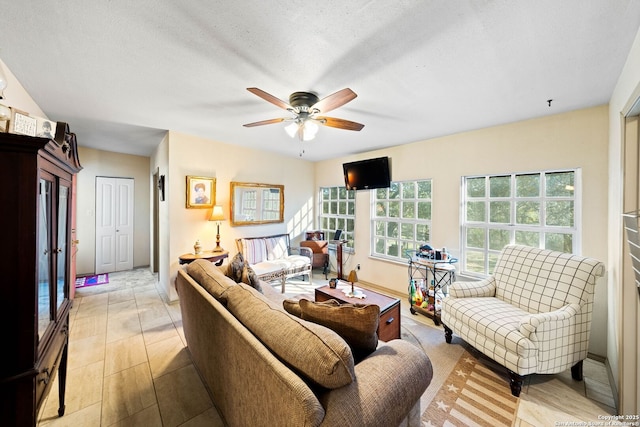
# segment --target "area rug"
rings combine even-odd
[[[422,419],[424,426],[485,426],[489,427],[504,426],[511,426],[516,415],[518,399],[511,394],[507,375],[496,365],[492,367],[493,362],[484,358],[480,353],[466,349],[453,369],[428,406],[423,412]]]
[[[78,288],[90,286],[100,285],[109,283],[108,273],[104,273],[104,274],[84,276],[84,277],[76,277],[75,287]]]

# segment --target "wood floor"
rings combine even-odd
[[[39,414],[39,426],[97,426],[223,426],[222,422],[192,364],[185,345],[178,302],[168,304],[156,287],[157,278],[146,269],[138,269],[128,272],[110,273],[110,284],[78,289],[71,313],[71,327],[65,416],[57,418],[57,383],[52,389]],[[554,425],[563,421],[596,421],[598,415],[615,414],[614,404],[604,365],[589,359],[584,367],[585,382],[571,381],[570,372],[553,376],[531,376],[525,384],[519,401],[518,416],[513,425],[517,427]],[[287,294],[313,293],[307,284],[287,283]],[[412,316],[404,303],[402,316],[409,316],[413,321],[427,325],[430,319],[420,316]],[[317,287],[325,283],[319,273],[313,278]]]

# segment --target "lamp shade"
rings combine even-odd
[[[314,122],[310,120],[304,120],[297,120],[285,126],[285,130],[291,138],[298,136],[301,141],[309,141],[314,139],[320,127]]]
[[[357,282],[358,280],[357,274],[355,270],[351,270],[348,276],[347,281],[353,283]]]
[[[211,221],[224,221],[225,219],[223,210],[222,206],[218,205],[214,205],[211,215],[212,216],[208,219]]]

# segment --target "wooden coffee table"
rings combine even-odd
[[[374,304],[380,306],[380,319],[377,332],[379,340],[386,342],[395,339],[400,339],[401,335],[400,299],[391,297],[357,286],[355,288],[362,291],[366,296],[366,298],[355,298],[346,296],[344,290],[350,291],[352,286],[348,283],[343,281],[339,281],[337,287],[333,290],[327,285],[315,289],[315,302],[321,302],[331,299],[335,299],[342,303],[359,304]]]

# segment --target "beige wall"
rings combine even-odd
[[[313,228],[314,165],[308,161],[223,143],[170,131],[168,139],[167,170],[166,216],[161,222],[163,241],[167,245],[161,249],[161,260],[168,259],[169,274],[161,271],[159,280],[170,300],[176,299],[174,280],[180,266],[178,258],[181,254],[193,252],[194,241],[199,238],[205,250],[215,247],[216,226],[214,222],[208,221],[211,209],[186,209],[186,175],[216,177],[216,204],[222,205],[227,219],[230,211],[230,181],[253,182],[284,185],[284,196],[285,202],[284,223],[232,227],[228,220],[222,223],[220,228],[221,246],[233,255],[237,252],[234,239],[245,236],[259,236],[287,232],[295,242],[307,230]],[[162,165],[164,156],[161,152],[156,154],[156,164]],[[166,148],[161,146],[158,150],[162,151]]]
[[[437,247],[445,246],[457,257],[460,249],[460,199],[461,177],[468,175],[519,172],[567,168],[581,168],[583,181],[581,254],[607,261],[607,136],[608,122],[606,105],[593,108],[464,133],[316,163],[316,186],[344,185],[341,166],[343,162],[379,156],[391,157],[392,179],[396,181],[432,178],[433,188],[432,235],[431,244]],[[358,279],[385,287],[397,293],[407,293],[407,264],[376,260],[370,257],[370,191],[358,191],[356,197],[356,240],[355,253],[347,260],[346,271],[361,263]],[[602,356],[606,355],[607,288],[606,279],[599,279],[596,291],[590,352]]]
[[[7,80],[7,87],[3,92],[4,98],[0,103],[7,106],[13,107],[37,117],[48,118],[45,114],[32,98],[25,90],[21,84],[4,63],[0,59],[0,66],[2,69]]]
[[[95,213],[96,205],[95,194],[96,176],[108,177],[134,178],[134,246],[133,263],[134,267],[148,266],[150,262],[150,223],[149,219],[150,203],[150,174],[149,157],[130,155],[79,147],[78,153],[83,170],[77,175],[77,239],[79,240],[77,256],[77,274],[93,273],[95,269]]]

